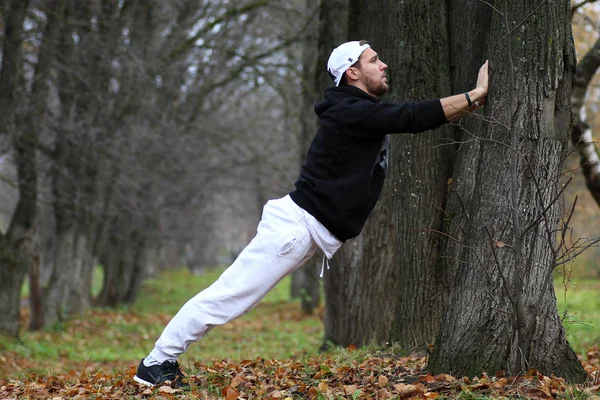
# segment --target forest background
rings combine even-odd
[[[2,296],[2,329],[13,336],[25,327],[13,313],[28,303],[26,324],[33,330],[59,327],[94,306],[120,307],[137,301],[144,278],[184,265],[197,275],[214,265],[229,263],[253,235],[265,200],[287,194],[295,180],[315,125],[306,114],[317,95],[309,65],[316,64],[318,55],[308,50],[318,48],[317,2],[254,1],[245,3],[213,2],[152,3],[119,1],[98,2],[89,7],[62,0],[2,3],[3,63],[3,124],[0,190],[4,236],[1,245],[9,249],[36,248],[25,269],[3,268],[4,293],[20,291],[26,276],[29,301]],[[575,177],[566,190],[565,206],[578,199],[569,234],[575,244],[578,237],[594,240],[598,207],[586,186],[575,150],[563,167]],[[574,5],[573,26],[578,58],[587,53],[598,39],[597,10],[592,1]],[[574,262],[563,265],[562,276],[595,279],[600,273],[597,250],[593,245]],[[594,131],[597,124],[598,86],[595,79],[589,86],[585,100],[586,121]],[[311,311],[318,296],[313,296],[303,303],[304,311]],[[16,238],[10,231],[16,220],[21,226]],[[18,33],[19,43],[10,40],[16,29]],[[91,297],[93,285],[102,288]]]

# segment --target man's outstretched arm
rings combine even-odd
[[[487,60],[479,71],[476,88],[466,93],[456,95],[440,99],[444,113],[446,117],[447,121],[451,122],[476,110],[484,105],[488,91],[489,81],[488,66],[489,64]]]

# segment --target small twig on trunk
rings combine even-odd
[[[528,16],[524,18],[524,20],[513,28],[513,29],[508,32],[508,35],[510,35],[517,29],[521,26],[539,10],[544,4],[548,3],[548,0],[545,0],[537,6]],[[508,20],[506,16],[505,15],[507,27],[508,30]]]
[[[504,275],[499,261],[495,250],[496,244],[487,226],[486,225],[485,230],[489,239],[492,252],[497,267],[501,278],[503,282],[503,287],[513,307],[516,307],[516,303],[508,288],[510,287],[505,276]]]

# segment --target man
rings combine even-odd
[[[140,363],[134,380],[150,387],[171,380],[174,386],[186,386],[176,360],[192,343],[197,341],[212,329],[242,315],[251,309],[284,277],[299,267],[319,249],[324,253],[324,265],[346,240],[358,235],[379,198],[388,164],[389,134],[403,132],[421,132],[436,128],[445,123],[457,119],[483,105],[488,91],[488,62],[480,68],[476,89],[459,95],[416,103],[386,103],[378,100],[388,89],[386,73],[387,65],[380,60],[377,53],[364,41],[353,41],[342,44],[331,52],[327,68],[337,86],[325,89],[325,100],[314,108],[320,120],[320,126],[312,143],[293,192],[283,198],[267,201],[255,237],[234,262],[215,283],[188,301],[168,324],[149,355]]]

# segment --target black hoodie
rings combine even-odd
[[[389,152],[389,134],[403,132],[417,133],[436,128],[447,122],[439,99],[415,103],[393,103],[383,102],[361,90],[350,85],[325,89],[325,101],[316,105],[314,109],[320,120],[319,128],[310,147],[299,177],[295,184],[296,188],[290,195],[294,202],[320,221],[332,234],[342,241],[358,236],[379,198],[387,169]]]

